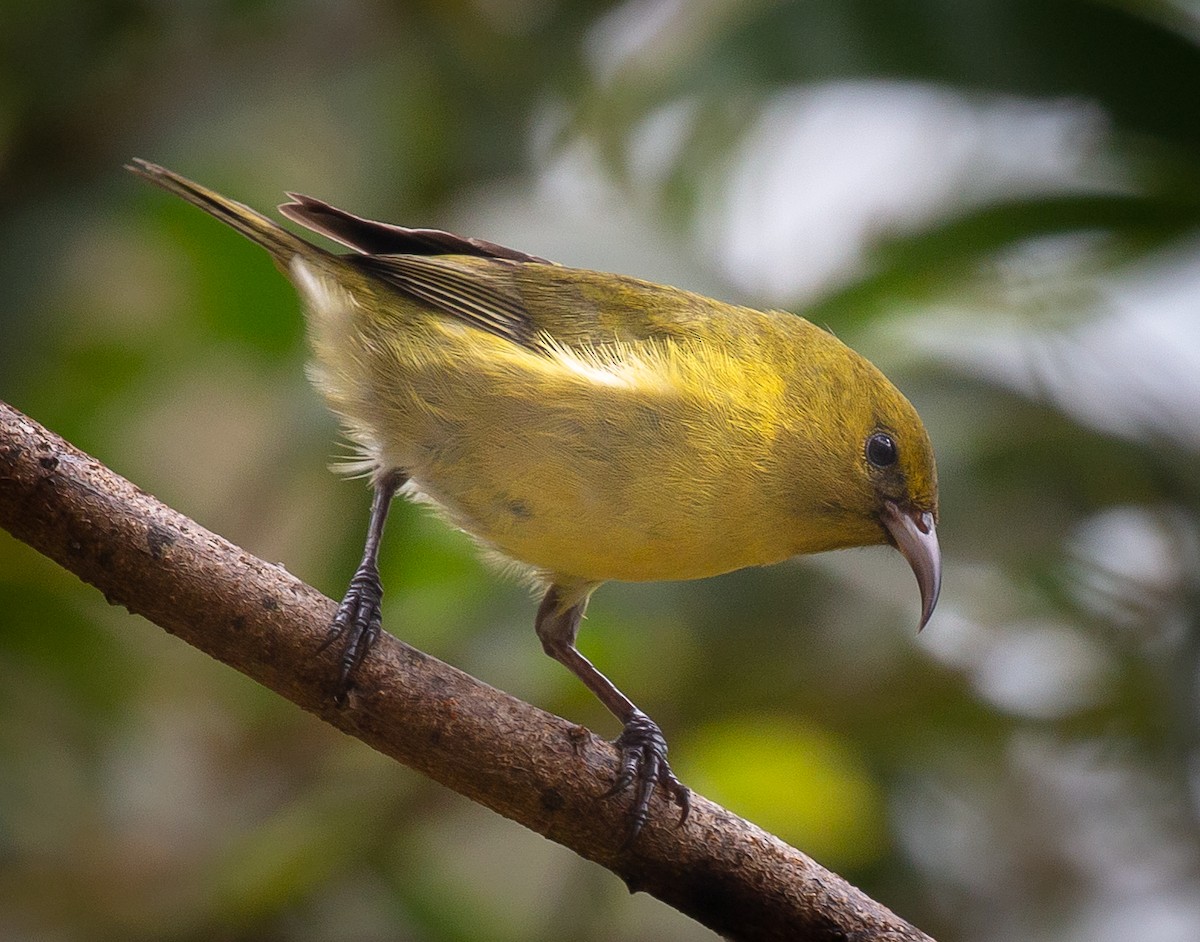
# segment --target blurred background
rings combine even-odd
[[[945,587],[938,613],[919,637],[917,588],[903,558],[887,549],[838,553],[692,584],[609,585],[594,598],[580,646],[664,727],[682,780],[794,843],[944,942],[1192,942],[1200,933],[1200,6],[1192,0],[625,0],[469,0],[396,3],[322,0],[6,0],[0,55],[0,395],[184,513],[338,597],[358,559],[370,499],[364,485],[331,476],[338,429],[304,379],[304,333],[295,295],[260,251],[210,219],[121,171],[131,155],[153,159],[264,210],[295,189],[371,217],[474,234],[577,266],[618,271],[748,304],[792,309],[829,328],[885,369],[923,413],[939,455]],[[125,611],[0,532],[0,940],[694,940],[711,934],[597,867],[389,762]],[[396,506],[383,554],[387,629],[497,686],[611,737],[617,727],[578,682],[539,651],[529,593],[477,563],[469,541],[411,507]]]

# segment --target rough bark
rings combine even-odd
[[[9,406],[0,401],[0,526],[104,593],[110,603],[122,605],[381,752],[616,873],[632,890],[648,892],[729,938],[752,940],[929,940],[927,936],[783,841],[697,795],[687,824],[676,827],[677,809],[656,795],[650,824],[632,847],[623,849],[625,801],[599,799],[617,769],[613,747],[584,729],[516,699],[385,634],[364,665],[349,705],[339,709],[333,702],[334,652],[316,653],[336,605],[280,567],[257,558],[179,514]]]

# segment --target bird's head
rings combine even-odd
[[[800,422],[811,450],[804,459],[817,473],[803,485],[820,495],[815,531],[823,530],[827,544],[811,548],[891,544],[905,556],[917,578],[922,602],[920,628],[928,622],[937,601],[941,582],[941,556],[937,537],[938,497],[936,465],[929,437],[915,408],[875,366],[828,334],[809,347],[810,365],[794,389],[793,402],[805,401]],[[813,498],[801,498],[812,508]]]

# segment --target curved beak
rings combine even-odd
[[[918,632],[924,627],[932,614],[940,592],[941,574],[941,556],[932,514],[900,506],[892,501],[885,501],[879,518],[890,534],[895,545],[908,561],[918,581],[922,603],[922,612]]]

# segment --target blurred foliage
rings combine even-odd
[[[904,563],[887,550],[844,553],[690,584],[606,587],[596,596],[580,644],[665,728],[683,779],[805,849],[941,940],[1185,941],[1200,937],[1200,629],[1200,490],[1194,470],[1200,435],[1200,11],[1188,0],[625,0],[482,0],[447,2],[7,0],[0,50],[0,395],[199,521],[337,596],[357,561],[369,501],[363,487],[326,473],[338,431],[303,378],[303,326],[293,292],[253,246],[119,171],[131,155],[155,159],[264,210],[295,189],[376,218],[458,229],[584,267],[618,270],[748,303],[795,309],[833,330],[886,369],[924,414],[939,455],[946,592],[931,625],[915,639],[916,593]],[[654,900],[629,896],[611,875],[372,754],[104,600],[17,542],[0,534],[0,939],[693,939],[705,933]],[[476,561],[469,541],[409,506],[396,507],[385,546],[386,628],[517,695],[610,734],[614,725],[581,685],[539,652],[528,594]]]

